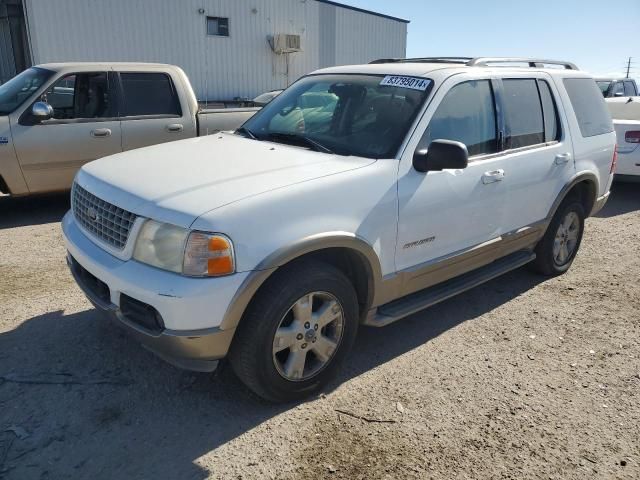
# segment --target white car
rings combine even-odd
[[[593,79],[570,63],[525,59],[481,58],[423,58],[323,69],[302,78],[267,105],[234,134],[225,133],[127,152],[88,164],[77,174],[72,192],[72,209],[62,221],[71,271],[89,299],[147,347],[175,365],[199,371],[214,370],[218,360],[228,356],[236,373],[255,393],[274,401],[286,401],[315,393],[332,378],[352,347],[359,325],[384,326],[527,263],[546,276],[566,273],[580,248],[585,218],[599,210],[608,198],[614,160],[615,134],[604,100]]]
[[[615,179],[619,181],[640,182],[640,120],[614,120],[614,124],[618,140],[617,148],[618,152],[618,160],[615,172]]]

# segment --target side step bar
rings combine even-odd
[[[520,251],[507,256],[478,269],[449,280],[378,307],[374,315],[370,315],[363,324],[370,326],[382,327],[448,299],[456,295],[520,267],[536,259],[535,253],[527,251]]]

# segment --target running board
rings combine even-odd
[[[535,253],[527,251],[520,251],[495,261],[488,265],[449,280],[378,307],[377,311],[366,319],[364,324],[369,326],[382,327],[441,302],[522,266],[536,259]]]

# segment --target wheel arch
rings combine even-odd
[[[293,262],[300,261],[304,259],[315,259],[331,264],[343,272],[352,282],[358,296],[361,317],[366,314],[373,302],[382,280],[381,268],[378,256],[371,245],[363,239],[352,233],[344,232],[330,232],[305,237],[286,247],[280,248],[263,259],[255,270],[250,273],[236,293],[226,311],[220,328],[224,330],[237,327],[251,301],[259,290],[278,269]]]
[[[573,177],[564,187],[554,202],[547,217],[547,221],[551,221],[561,204],[568,198],[575,198],[583,204],[586,216],[590,216],[596,203],[599,189],[599,182],[597,176],[590,172],[582,172]]]

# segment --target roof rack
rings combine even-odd
[[[474,58],[468,57],[423,57],[419,58],[412,58],[400,59],[396,58],[386,59],[380,59],[369,62],[373,64],[398,63],[438,63],[459,64],[469,66],[489,66],[489,64],[502,63],[522,63],[526,64],[531,68],[543,68],[547,65],[558,65],[570,70],[580,70],[577,66],[571,62],[531,58],[521,57],[478,57]]]

